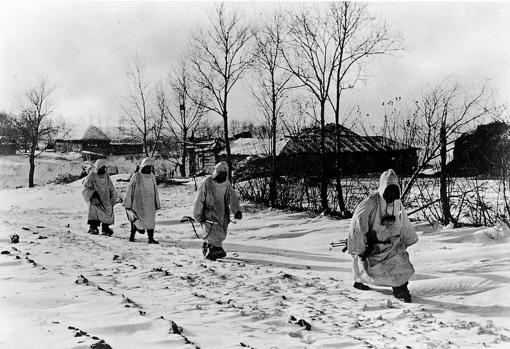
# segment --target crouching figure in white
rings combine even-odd
[[[397,298],[406,302],[411,302],[411,296],[408,289],[408,282],[414,273],[414,269],[409,259],[409,255],[406,249],[417,242],[418,238],[400,200],[400,189],[397,176],[392,169],[386,171],[381,175],[378,192],[371,195],[359,204],[356,208],[349,228],[348,243],[348,251],[353,257],[354,287],[361,290],[366,290],[370,289],[366,284],[381,286],[388,286],[393,288],[393,295]]]

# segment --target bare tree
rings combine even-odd
[[[180,60],[179,66],[169,75],[170,91],[173,103],[167,106],[167,123],[175,136],[179,141],[181,145],[181,164],[180,169],[182,178],[186,176],[186,145],[190,136],[194,133],[206,111],[203,94],[197,91],[192,84],[192,79],[190,70],[186,58]]]
[[[162,138],[162,133],[164,129],[164,122],[167,118],[167,116],[169,101],[168,94],[162,82],[158,82],[156,85],[155,96],[156,109],[156,113],[154,116],[154,121],[151,126],[151,133],[153,134],[154,142],[151,153],[151,157],[154,157],[155,152],[158,148],[158,143]]]
[[[281,68],[284,63],[282,50],[284,45],[286,26],[286,22],[283,13],[279,12],[274,12],[272,16],[259,28],[254,31],[256,46],[254,67],[257,74],[257,89],[254,94],[258,105],[270,127],[270,145],[271,167],[271,175],[269,199],[271,207],[276,206],[277,184],[277,151],[276,146],[277,140],[278,118],[281,117],[289,82],[292,76],[287,70]]]
[[[244,21],[241,15],[237,11],[227,12],[223,3],[216,8],[214,15],[210,18],[208,28],[200,27],[194,35],[192,40],[193,52],[190,60],[195,71],[196,82],[206,95],[206,103],[202,104],[206,110],[214,112],[221,116],[223,120],[224,136],[229,167],[229,177],[232,178],[232,168],[228,126],[228,99],[232,89],[245,73],[251,64],[253,59],[250,52],[246,49],[251,40],[252,36],[249,26]]]
[[[298,94],[290,98],[289,102],[286,106],[284,114],[281,121],[287,134],[292,135],[301,134],[304,129],[316,127],[320,124],[319,111],[317,99],[308,95],[302,95]]]
[[[36,86],[30,88],[26,91],[24,100],[22,104],[20,113],[13,117],[12,121],[17,131],[19,139],[28,146],[28,155],[30,167],[29,170],[29,188],[34,187],[35,160],[42,152],[39,147],[50,141],[58,132],[67,132],[67,126],[62,122],[58,122],[53,119],[54,111],[54,107],[52,99],[56,87],[51,85],[47,80],[43,79],[38,82]]]
[[[401,39],[399,35],[390,33],[386,23],[378,20],[367,11],[367,4],[361,3],[343,1],[329,3],[329,15],[335,44],[338,48],[337,64],[336,69],[334,97],[330,99],[335,115],[335,165],[337,176],[336,181],[339,209],[342,214],[347,214],[346,210],[341,182],[341,175],[339,157],[340,135],[339,131],[340,119],[340,109],[342,92],[355,87],[358,81],[364,78],[364,70],[371,56],[389,54],[401,50]]]
[[[486,117],[493,117],[499,114],[500,107],[495,104],[492,93],[486,85],[477,88],[473,87],[467,88],[458,82],[444,81],[436,86],[428,89],[414,102],[414,113],[394,113],[395,118],[389,120],[389,131],[394,139],[419,148],[419,158],[418,165],[404,189],[402,195],[403,202],[408,195],[419,174],[432,162],[438,160],[440,165],[440,198],[443,224],[458,223],[450,211],[449,182],[449,174],[447,165],[448,154],[453,147],[456,138],[463,132],[475,125]]]
[[[143,144],[144,152],[147,157],[154,156],[160,138],[163,122],[160,103],[166,103],[166,99],[162,100],[160,94],[153,100],[153,95],[148,81],[145,75],[146,64],[136,55],[128,66],[127,74],[129,91],[122,106],[123,111],[127,120],[138,130],[139,137]],[[156,106],[156,112],[153,107],[154,103]]]
[[[308,90],[318,100],[320,115],[320,151],[322,160],[321,167],[321,201],[322,209],[326,212],[330,211],[328,200],[328,188],[329,180],[326,175],[326,168],[327,160],[325,156],[325,122],[326,104],[329,98],[330,91],[334,78],[334,74],[338,64],[340,49],[336,43],[325,6],[315,5],[292,14],[289,32],[289,39],[284,51],[283,56],[286,62],[286,67]]]

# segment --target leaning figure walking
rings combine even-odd
[[[154,164],[153,160],[149,158],[144,158],[140,166],[140,169],[132,175],[127,187],[126,197],[123,204],[126,209],[127,215],[131,225],[131,229],[129,241],[134,242],[135,238],[136,232],[143,234],[146,229],[149,244],[160,244],[154,239],[155,219],[156,211],[161,208],[156,182],[152,169]]]
[[[114,224],[114,213],[113,208],[115,204],[123,202],[118,194],[107,171],[106,160],[100,159],[95,162],[94,168],[83,181],[83,187],[82,194],[85,200],[89,205],[88,215],[89,233],[95,235],[99,234],[98,226],[102,224],[102,235],[112,236],[113,232],[109,225]]]
[[[227,234],[228,226],[230,222],[230,213],[234,212],[234,219],[242,219],[242,213],[239,204],[239,199],[228,178],[228,165],[224,160],[215,165],[212,175],[205,180],[198,190],[194,205],[194,218],[201,224],[201,228],[206,232],[206,236],[203,246],[203,253],[206,258],[212,260],[225,257],[226,253],[223,247],[223,242],[226,238]]]

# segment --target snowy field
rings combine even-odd
[[[157,215],[156,237],[161,245],[147,245],[145,235],[137,235],[137,243],[129,243],[127,220],[121,206],[117,206],[113,237],[87,235],[87,208],[81,196],[81,181],[67,185],[50,185],[27,189],[3,189],[0,195],[0,348],[185,348],[510,348],[510,230],[506,227],[444,230],[423,224],[416,225],[420,241],[408,250],[417,272],[409,284],[414,303],[407,304],[394,299],[389,288],[378,288],[363,292],[352,288],[351,265],[350,258],[338,250],[329,251],[329,242],[345,238],[349,220],[339,221],[303,213],[287,213],[244,205],[244,219],[232,225],[225,248],[230,253],[223,262],[204,261],[200,252],[201,241],[195,238],[190,224],[178,223],[182,215],[191,215],[194,185],[159,187],[163,209]],[[127,175],[113,176],[115,185],[124,195],[126,183],[115,181]],[[9,235],[19,233],[20,244],[10,244]]]
[[[80,155],[75,153],[71,155],[59,153],[45,153],[35,159],[36,166],[34,179],[35,185],[44,185],[50,180],[55,178],[60,174],[69,173],[79,175],[81,171],[81,167],[84,163]],[[28,187],[28,180],[29,164],[28,157],[23,155],[12,155],[8,156],[0,156],[0,188],[12,188],[20,186]]]
[[[69,174],[78,175],[82,172],[82,167],[85,163],[82,158],[80,153],[45,152],[36,158],[35,163],[36,165],[34,179],[35,185],[46,185],[48,181],[53,180],[60,175]],[[29,164],[27,155],[11,155],[9,156],[0,156],[0,188],[28,187],[28,180]],[[129,160],[124,156],[110,156],[107,164],[111,167],[117,167],[119,173],[131,173],[136,167],[140,163],[140,159]],[[174,167],[172,162],[159,159],[157,170],[168,170]]]

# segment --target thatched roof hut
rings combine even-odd
[[[97,127],[92,125],[86,130],[81,139],[81,140],[92,141],[110,141],[109,137],[100,129]]]

